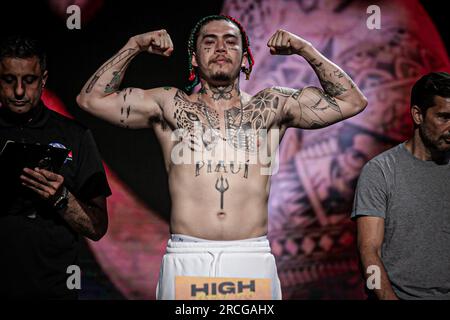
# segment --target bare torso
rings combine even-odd
[[[240,105],[220,110],[209,106],[196,94],[189,96],[179,90],[171,89],[174,93],[173,100],[166,103],[163,112],[163,119],[156,119],[153,126],[162,148],[169,178],[169,185],[172,207],[170,224],[171,233],[182,234],[212,240],[237,240],[262,236],[267,234],[268,219],[267,206],[270,178],[269,172],[270,164],[269,159],[281,138],[280,127],[277,123],[279,98],[258,94],[253,97],[243,93]],[[175,139],[178,133],[183,139]]]
[[[242,70],[249,76],[252,62],[250,51],[243,46],[239,28],[230,21],[210,21],[202,27],[196,50],[191,52],[191,67],[192,85],[197,81],[201,83],[201,90],[197,93],[190,95],[171,87],[148,89],[128,88],[118,91],[126,67],[135,56],[143,51],[170,57],[173,50],[173,44],[166,30],[154,31],[132,37],[118,53],[102,65],[85,85],[77,98],[77,103],[89,112],[110,122],[126,128],[144,128],[153,127],[162,147],[169,179],[169,189],[172,202],[171,223],[171,232],[214,240],[235,240],[266,235],[268,227],[267,206],[269,190],[269,177],[277,170],[276,149],[287,127],[316,129],[325,127],[357,114],[365,108],[367,101],[348,75],[314,48],[311,44],[300,37],[281,29],[276,31],[267,43],[271,54],[301,56],[312,66],[324,89],[312,86],[298,89],[273,87],[262,90],[252,97],[239,91],[239,74]]]

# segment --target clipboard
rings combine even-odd
[[[32,169],[38,167],[55,173],[59,173],[70,151],[69,149],[58,148],[53,146],[18,142],[9,140],[6,143],[0,153],[0,172],[1,180],[13,182],[14,181],[18,181],[25,167]],[[12,181],[8,179],[13,179]]]

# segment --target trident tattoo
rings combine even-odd
[[[225,182],[223,177],[221,174],[220,181],[220,187],[219,184],[219,178],[217,178],[215,186],[216,190],[220,192],[221,193],[220,200],[220,208],[223,209],[224,196],[224,192],[228,190],[229,186],[228,180],[225,177]]]

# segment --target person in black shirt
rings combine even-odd
[[[35,299],[77,299],[78,291],[69,289],[67,283],[68,267],[77,263],[78,240],[80,235],[95,241],[101,239],[106,232],[108,223],[106,201],[106,197],[111,194],[99,153],[90,130],[74,121],[48,109],[40,98],[48,76],[45,54],[35,40],[23,37],[10,37],[0,45],[0,151],[9,140],[71,149],[59,173],[37,168],[25,168],[16,182],[0,178],[0,297]]]

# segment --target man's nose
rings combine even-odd
[[[217,40],[216,48],[216,52],[226,52],[226,50],[225,41],[221,40],[219,40],[218,42]]]
[[[16,99],[21,98],[24,96],[25,90],[25,89],[22,83],[20,82],[19,81],[15,87],[14,94],[15,92],[15,97]]]

